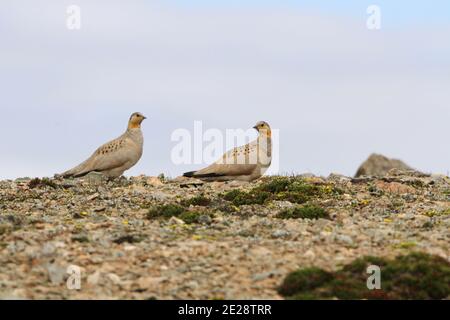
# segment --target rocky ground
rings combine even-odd
[[[156,178],[143,176],[111,182],[94,181],[90,178],[83,180],[38,180],[22,179],[0,182],[0,298],[60,299],[280,299],[277,288],[288,273],[300,267],[315,266],[332,271],[357,258],[368,255],[390,258],[415,250],[440,256],[450,261],[450,178],[443,176],[393,171],[383,178],[361,177],[356,179],[335,175],[325,178],[310,176],[290,178],[286,185],[279,185],[277,181],[288,178],[269,177],[252,184],[224,183],[203,184],[193,180]],[[305,205],[323,209],[327,215],[317,219],[307,219],[288,214],[298,207],[301,214]],[[70,264],[81,268],[81,289],[69,291],[66,282]]]

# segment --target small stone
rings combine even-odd
[[[95,285],[97,285],[99,281],[101,273],[98,271],[96,271],[96,272],[92,274],[87,277],[87,283],[94,286]]]
[[[221,216],[217,216],[213,218],[213,221],[216,223],[220,223],[224,222],[224,218]]]
[[[340,235],[336,235],[335,239],[339,242],[348,245],[353,245],[354,243],[353,239],[350,236],[346,235],[338,234]]]
[[[198,217],[198,222],[202,224],[210,224],[212,220],[210,216],[208,215],[202,215]]]
[[[159,177],[148,177],[146,180],[146,182],[147,184],[155,187],[164,185],[164,184]]]
[[[261,281],[270,278],[275,277],[273,276],[277,275],[281,273],[278,271],[269,271],[271,272],[267,272],[256,274],[252,276],[252,280],[257,281]]]
[[[173,197],[169,194],[165,192],[158,191],[151,194],[152,198],[160,202],[163,202]]]
[[[87,196],[87,201],[91,201],[96,199],[100,196],[99,193],[96,193],[92,195],[88,197]]]
[[[291,234],[288,231],[284,230],[276,230],[271,234],[273,238],[280,238],[287,237]]]
[[[110,274],[107,274],[107,277],[113,284],[118,285],[122,282],[121,281],[120,277],[116,274],[112,273],[108,273]]]
[[[313,259],[317,256],[316,255],[313,250],[310,249],[306,251],[304,255],[304,257],[309,259]]]
[[[199,286],[198,282],[194,280],[188,282],[184,285],[187,287],[191,289],[197,289]]]
[[[97,172],[91,172],[85,176],[84,179],[87,183],[93,186],[99,186],[103,184],[107,180],[105,176],[101,173]]]
[[[165,277],[143,277],[138,279],[138,286],[142,289],[152,289],[159,284],[168,279]]]
[[[48,242],[44,244],[42,250],[42,254],[45,256],[50,256],[54,254],[56,250],[56,247],[50,242]]]
[[[168,224],[171,225],[184,225],[185,223],[184,221],[176,217],[173,216],[169,219]]]
[[[335,173],[331,173],[328,177],[327,179],[333,181],[335,181],[341,183],[347,183],[351,181],[352,179],[352,178],[339,174]]]
[[[46,268],[47,270],[49,279],[52,284],[56,285],[60,285],[64,280],[64,278],[66,274],[66,269],[59,265],[55,264],[48,264]]]

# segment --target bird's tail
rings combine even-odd
[[[198,171],[190,171],[192,172],[187,172],[182,175],[185,177],[189,177],[201,179],[206,178],[214,178],[226,176],[224,174],[210,173],[201,173]]]
[[[79,165],[69,170],[64,172],[59,175],[60,176],[64,178],[74,177],[75,178],[81,177],[89,173],[89,172],[86,168],[87,160]]]
[[[182,175],[185,177],[194,177],[196,172],[197,171],[190,171],[192,172],[187,172]]]

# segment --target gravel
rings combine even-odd
[[[11,181],[0,181],[0,297],[22,299],[281,299],[275,290],[286,274],[300,267],[315,266],[329,270],[334,270],[356,258],[368,255],[391,257],[415,250],[438,255],[450,260],[449,252],[450,236],[450,178],[439,175],[418,175],[395,172],[385,177],[363,177],[353,179],[338,175],[322,178],[309,175],[304,178],[314,183],[331,183],[344,191],[340,195],[315,199],[315,204],[322,206],[330,213],[331,219],[277,219],[277,212],[296,205],[286,201],[274,201],[265,205],[248,205],[230,210],[231,204],[221,198],[223,193],[238,188],[248,190],[265,180],[250,184],[214,183],[208,184],[186,179],[163,180],[153,177],[141,176],[109,182],[93,183],[92,179],[70,180],[52,180],[57,187],[40,184],[31,189],[27,178]],[[151,206],[179,202],[202,194],[213,200],[208,207],[193,207],[197,211],[209,213],[199,216],[198,223],[188,224],[178,218],[148,220],[147,213]],[[67,268],[72,265],[78,266],[81,271],[81,290],[69,290],[66,284],[68,277]]]

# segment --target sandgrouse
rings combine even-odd
[[[99,172],[109,178],[115,178],[120,176],[127,170],[134,166],[140,159],[143,153],[143,135],[141,129],[141,122],[147,118],[140,113],[136,112],[131,115],[126,132],[119,137],[103,145],[97,149],[91,157],[76,167],[61,174],[62,177],[81,177],[91,172]]]
[[[183,176],[197,178],[206,181],[228,181],[233,180],[250,182],[259,178],[265,173],[271,164],[272,154],[272,148],[271,129],[268,123],[260,120],[253,128],[257,130],[259,134],[256,140],[245,145],[233,149],[225,153],[219,160],[207,167],[201,170],[184,173]]]

